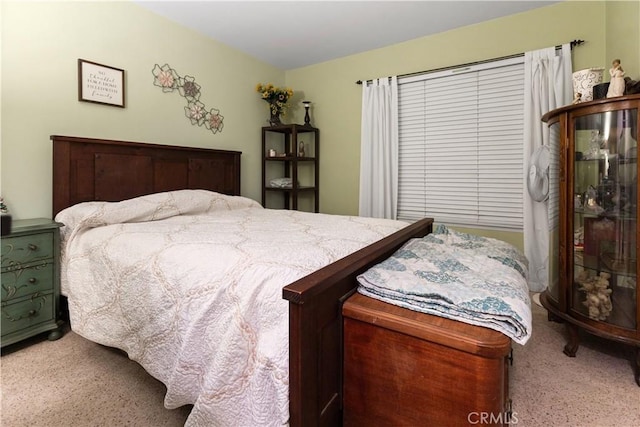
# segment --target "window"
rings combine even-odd
[[[523,230],[523,138],[524,116],[524,62],[522,57],[518,57],[435,73],[399,79],[399,172],[398,219],[413,220],[428,216],[441,223],[471,227],[484,227]]]

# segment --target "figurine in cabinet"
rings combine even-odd
[[[602,271],[598,276],[588,277],[588,273],[584,270],[576,277],[576,281],[580,284],[579,290],[585,292],[586,298],[582,303],[588,310],[588,316],[593,319],[602,321],[607,319],[612,310],[611,296],[612,291],[609,287],[610,274]]]
[[[612,66],[609,71],[611,79],[607,94],[607,98],[615,97],[624,95],[625,87],[626,84],[624,78],[625,73],[622,67],[619,59],[615,59],[612,64]]]
[[[598,214],[603,212],[604,210],[598,203],[598,193],[594,186],[590,185],[586,192],[584,194],[583,198],[584,202],[583,207],[588,210],[594,213]]]

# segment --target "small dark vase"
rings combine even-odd
[[[277,110],[274,113],[274,109],[270,109],[270,117],[269,122],[271,126],[277,126],[282,124],[280,116],[281,112]]]

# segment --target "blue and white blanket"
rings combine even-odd
[[[410,309],[496,330],[503,333],[518,343],[524,345],[530,337],[532,324],[530,299],[527,285],[528,263],[523,254],[513,246],[503,241],[454,231],[442,225],[437,225],[433,233],[422,238],[410,240],[389,258],[358,276],[358,291],[367,296]]]

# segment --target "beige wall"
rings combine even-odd
[[[636,0],[628,1],[610,1],[606,2],[605,16],[606,34],[606,46],[605,55],[603,59],[605,69],[609,68],[613,59],[621,59],[621,63],[625,71],[626,75],[634,80],[640,80],[640,1]]]
[[[242,194],[260,200],[260,127],[267,124],[268,112],[266,104],[255,90],[257,82],[284,84],[284,72],[175,24],[130,2],[16,2],[3,0],[1,4],[2,66],[1,193],[15,218],[51,217],[52,145],[48,136],[54,134],[116,139],[242,151]],[[191,75],[201,87],[201,100],[206,107],[219,109],[224,118],[224,129],[215,135],[204,127],[193,126],[184,114],[185,99],[176,93],[165,93],[153,84],[152,67],[167,63],[182,76]],[[77,101],[77,58],[124,69],[126,73],[126,109]]]
[[[303,122],[299,100],[312,100],[312,123],[321,129],[320,208],[326,213],[357,214],[358,200],[361,86],[355,84],[356,80],[420,71],[498,57],[582,39],[587,42],[573,51],[574,70],[595,66],[608,67],[613,56],[621,58],[628,76],[638,79],[640,74],[639,32],[640,12],[639,2],[587,2],[569,1],[523,13],[295,70],[280,70],[179,26],[130,2],[23,2],[1,1],[0,16],[2,27],[1,172],[0,191],[16,218],[51,216],[51,134],[59,134],[239,150],[243,152],[242,193],[258,201],[260,197],[260,129],[267,117],[266,107],[253,89],[258,82],[284,83],[296,90],[292,113],[285,121]],[[168,63],[181,75],[191,75],[202,88],[201,101],[209,108],[217,108],[225,118],[223,131],[215,135],[203,128],[191,125],[184,115],[185,99],[174,93],[166,94],[153,84],[152,67]],[[77,102],[77,61],[78,57],[126,70],[127,109]],[[521,244],[519,233],[502,233],[501,238]]]
[[[573,50],[573,70],[591,67],[605,67],[610,62],[607,57],[607,46],[619,45],[618,55],[629,68],[638,70],[638,43],[617,44],[613,41],[621,37],[620,30],[607,31],[607,12],[616,16],[615,22],[624,21],[617,28],[635,27],[636,36],[638,31],[638,2],[611,5],[605,2],[586,2],[568,1],[528,12],[458,29],[363,53],[303,68],[287,71],[287,84],[295,89],[304,88],[306,98],[314,102],[313,109],[314,122],[322,131],[322,158],[320,170],[321,193],[320,204],[323,212],[357,214],[358,208],[361,96],[361,88],[355,81],[391,75],[416,72],[514,54],[569,42],[575,39],[582,39],[587,42]],[[490,233],[480,230],[474,230],[479,233],[501,238],[522,247],[521,233]]]

